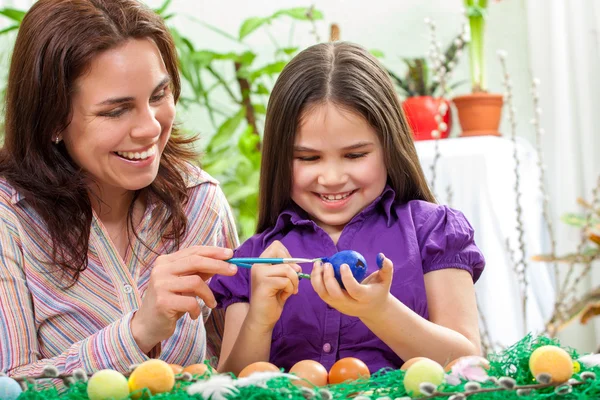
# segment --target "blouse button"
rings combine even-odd
[[[323,346],[323,350],[326,354],[327,353],[331,352],[331,344],[329,343],[325,343]]]
[[[125,284],[127,285],[124,285],[123,291],[128,294],[129,294],[133,292],[133,289],[131,285]]]

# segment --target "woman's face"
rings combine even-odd
[[[170,136],[175,116],[175,106],[171,88],[171,81],[157,46],[153,41],[144,39],[131,39],[118,47],[105,51],[92,60],[89,70],[76,81],[72,102],[72,120],[62,135],[67,151],[74,161],[89,175],[90,183],[100,188],[100,197],[141,189],[151,184],[157,176],[161,155]]]

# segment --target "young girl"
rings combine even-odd
[[[346,265],[341,270],[345,290],[338,284],[330,264],[303,265],[304,272],[311,273],[311,280],[298,280],[299,265],[254,265],[251,270],[241,270],[233,277],[214,277],[210,285],[220,306],[226,308],[225,327],[219,369],[236,373],[252,362],[267,360],[287,370],[300,360],[310,359],[320,362],[328,369],[340,358],[352,356],[365,361],[372,373],[384,367],[399,368],[405,360],[418,356],[428,357],[444,364],[460,356],[480,353],[478,319],[473,285],[483,270],[485,260],[473,241],[473,229],[461,213],[435,203],[422,172],[408,126],[402,114],[400,104],[389,77],[374,57],[358,45],[337,42],[315,45],[301,52],[287,65],[275,85],[268,105],[261,171],[258,232],[236,251],[235,257],[299,257],[314,258],[332,255],[340,250],[354,250],[366,256],[369,276],[362,282],[356,282]],[[378,270],[376,260],[381,252],[385,255],[382,269]]]

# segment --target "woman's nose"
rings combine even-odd
[[[157,110],[151,107],[145,107],[138,115],[135,125],[131,132],[131,136],[137,138],[156,137],[160,135],[162,129],[161,125],[156,116]]]

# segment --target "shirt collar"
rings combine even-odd
[[[292,202],[292,204],[286,208],[279,215],[274,226],[269,233],[264,236],[263,243],[266,245],[272,236],[280,232],[291,225],[296,226],[309,226],[316,230],[316,223],[310,219],[308,213],[296,204]],[[352,221],[363,219],[375,212],[383,212],[385,215],[388,228],[392,225],[394,218],[394,210],[393,205],[395,201],[396,195],[395,191],[387,184],[382,193],[371,203],[358,214],[352,218]]]

